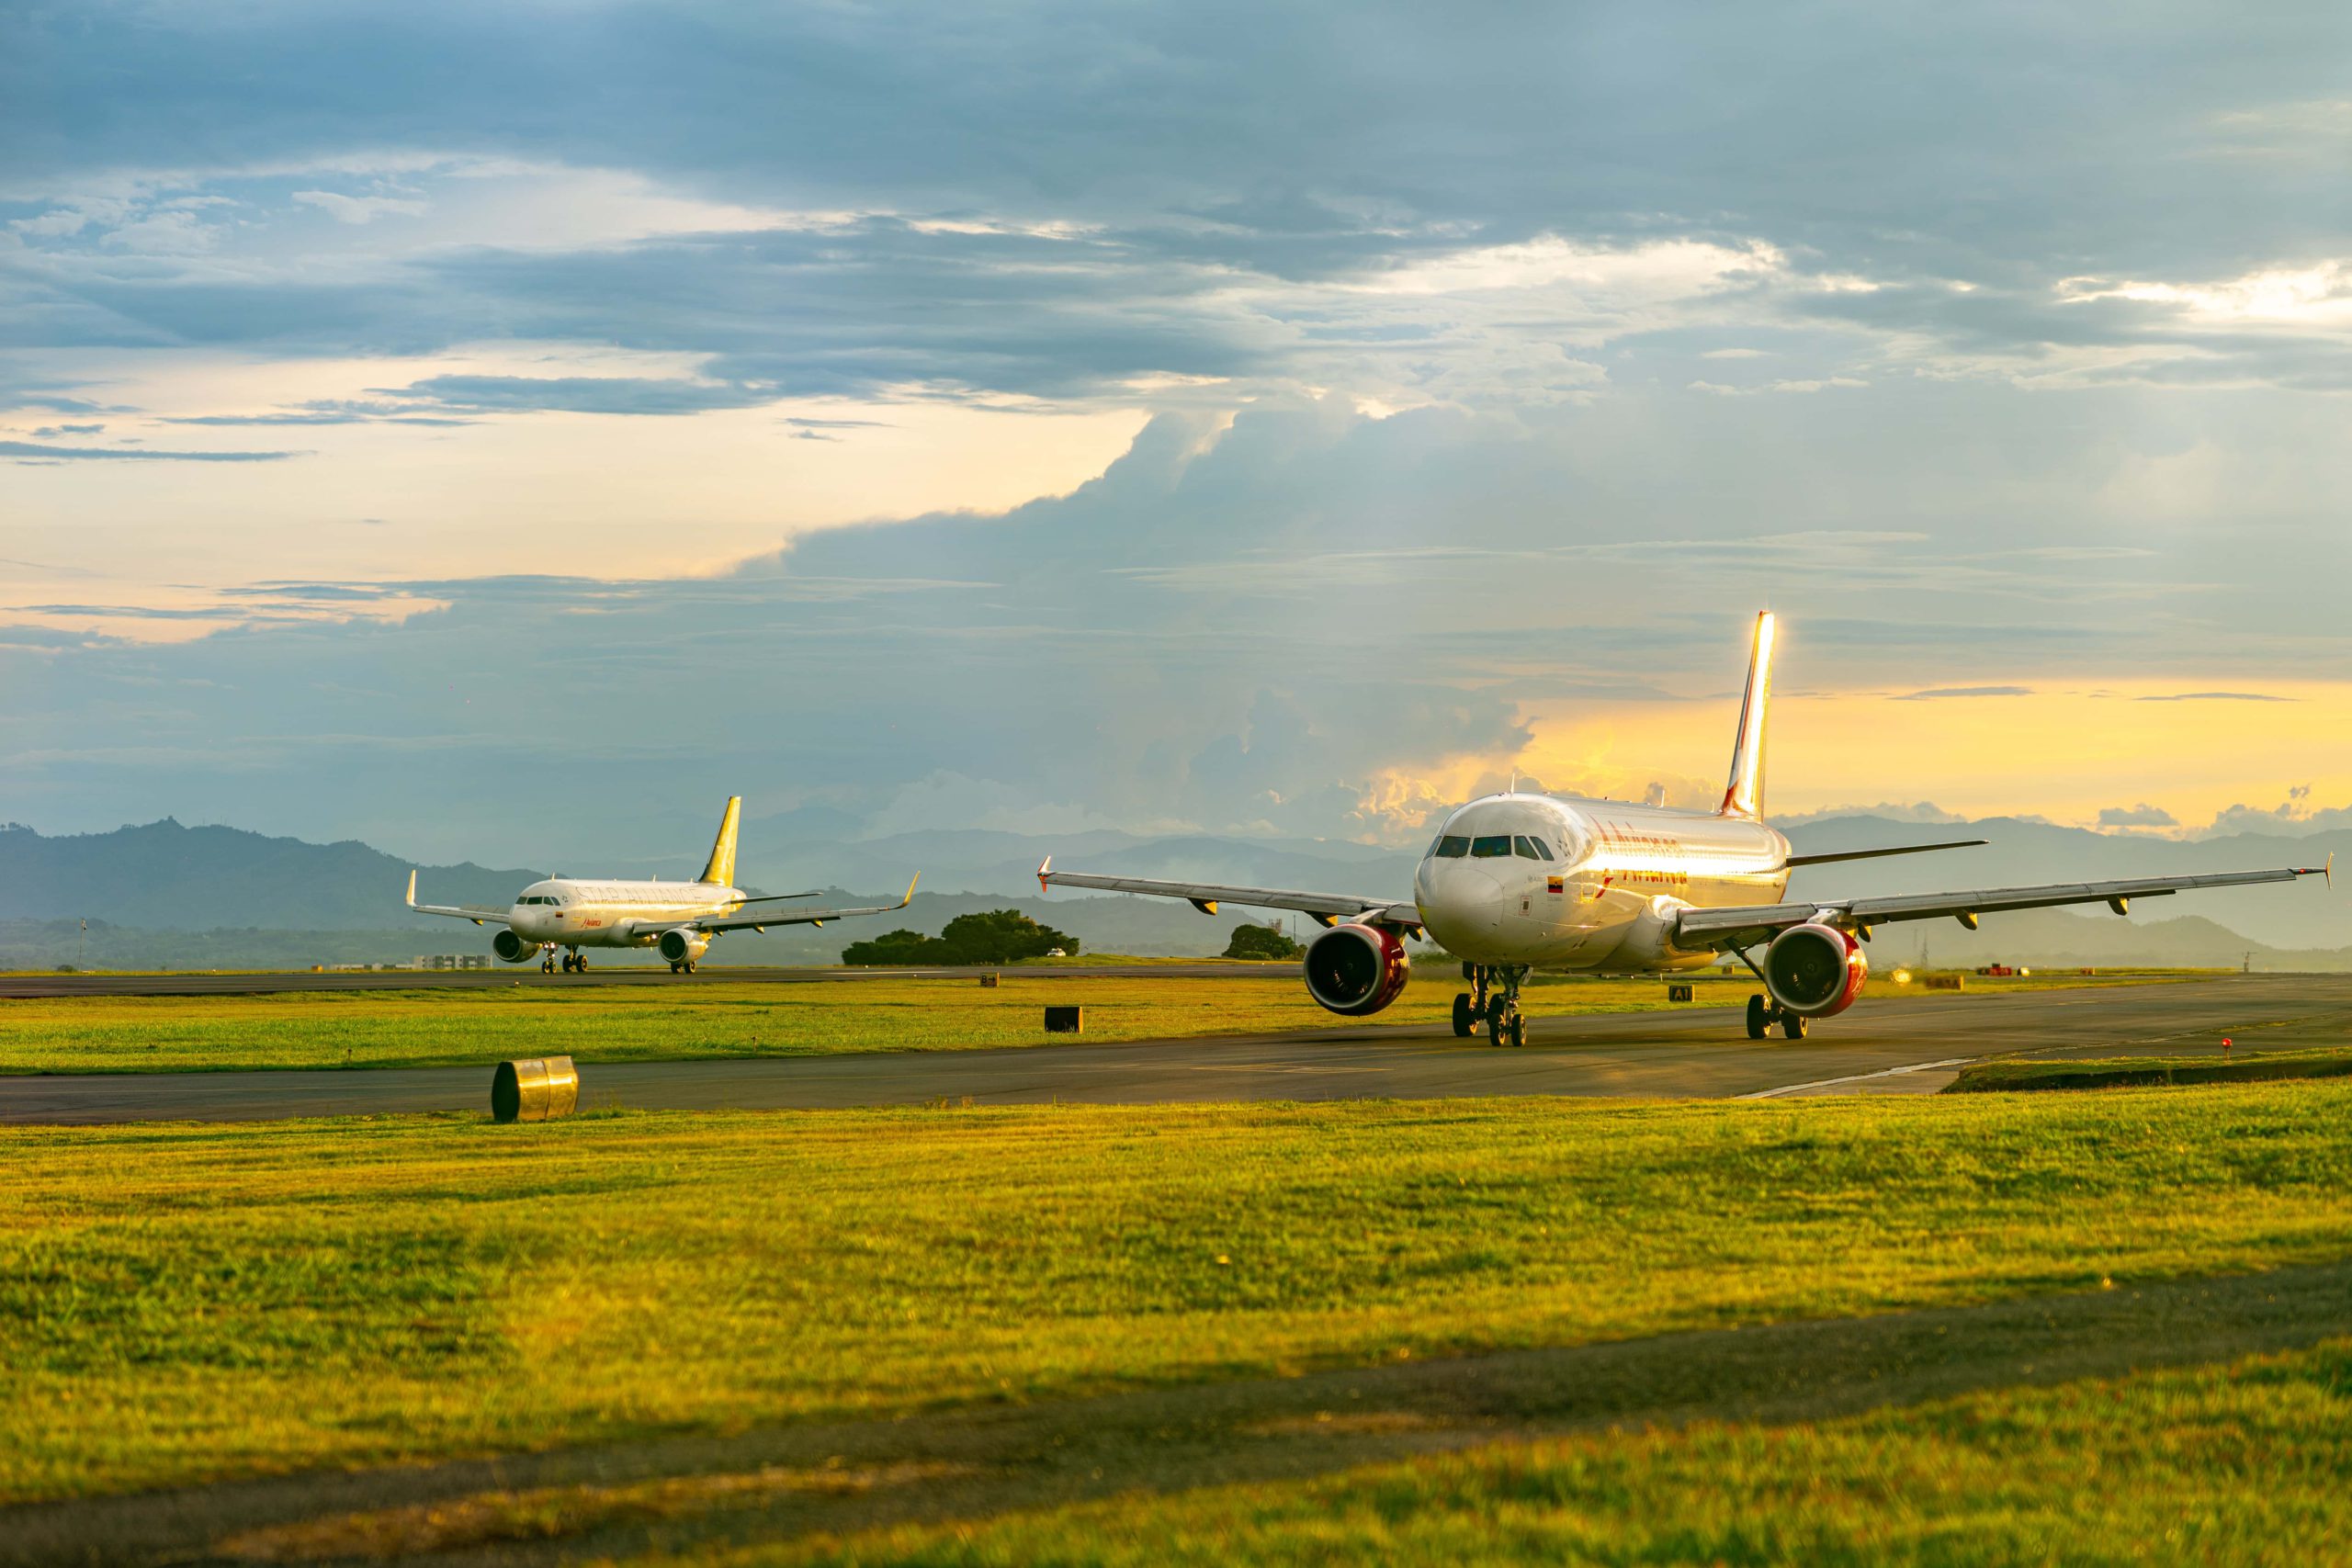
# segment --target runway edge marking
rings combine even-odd
[[[1913,1064],[1869,1073],[1775,1087],[1733,1097],[1741,1100],[1759,1100],[1776,1098],[1809,1090],[1917,1073],[1967,1066],[1987,1058],[1969,1057]]]

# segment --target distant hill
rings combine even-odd
[[[1801,869],[1792,881],[1791,896],[1873,895],[2322,864],[2331,852],[2342,854],[2352,875],[2352,832],[2335,830],[2298,838],[2247,834],[2190,842],[2109,834],[2005,818],[1959,824],[1917,824],[1858,816],[1808,823],[1790,832],[1800,853],[1978,837],[1992,840],[1981,848]],[[2288,950],[2352,946],[2352,900],[2336,896],[2315,877],[2300,886],[2212,890],[2135,901],[2132,919],[2140,922],[2196,917],[2264,944]],[[1985,931],[1996,935],[2018,916],[1987,918]]]
[[[222,827],[187,827],[167,819],[101,834],[48,837],[18,825],[0,826],[0,919],[90,919],[130,927],[180,930],[238,928],[383,931],[450,926],[447,919],[407,914],[401,902],[411,864],[353,840],[322,845]],[[526,869],[490,869],[470,863],[421,868],[420,897],[432,901],[507,903],[522,886],[545,874]]]
[[[26,828],[0,828],[0,964],[71,963],[81,917],[94,920],[90,963],[221,965],[398,959],[422,953],[481,951],[485,933],[457,921],[407,915],[398,902],[411,863],[355,840],[324,845],[168,819],[106,833],[50,838]],[[733,962],[831,962],[844,942],[899,926],[933,932],[960,912],[1012,906],[1080,938],[1089,950],[1195,955],[1221,951],[1235,922],[1260,912],[1231,908],[1212,919],[1161,900],[1038,893],[1032,874],[1048,852],[1067,869],[1235,882],[1319,891],[1407,894],[1419,851],[1334,841],[1091,831],[1053,837],[946,829],[845,840],[837,814],[797,812],[745,824],[741,880],[765,891],[824,888],[840,901],[887,902],[920,870],[923,890],[909,911],[875,921],[725,939]],[[2352,947],[2352,907],[2315,883],[2138,900],[2130,919],[2047,911],[1993,917],[1973,936],[1950,920],[1883,928],[1872,953],[1881,964],[1911,955],[1923,939],[1939,962],[2230,964],[2253,951],[2256,967],[2345,967],[2337,951]],[[2320,863],[2333,848],[2352,851],[2352,832],[2173,842],[2001,818],[1943,826],[1852,817],[1804,824],[1791,833],[1801,853],[1984,836],[1988,847],[1804,869],[1792,885],[1794,897],[1894,893]],[[420,892],[434,901],[502,904],[543,872],[469,864],[422,867]]]

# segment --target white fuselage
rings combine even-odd
[[[526,941],[565,947],[650,947],[662,932],[684,920],[730,912],[741,906],[747,896],[734,886],[692,882],[607,881],[560,878],[536,883],[520,893],[507,918],[513,931]]]
[[[1788,880],[1789,842],[1778,830],[1752,818],[1608,801],[1511,794],[1474,800],[1452,813],[1417,870],[1413,894],[1428,935],[1453,953],[1474,963],[1590,971],[1648,972],[1701,967],[1716,961],[1714,951],[1680,951],[1671,942],[1674,913],[1679,908],[1770,904],[1778,901]]]

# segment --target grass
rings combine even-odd
[[[504,1129],[465,1116],[220,1126],[0,1130],[0,1502],[837,1415],[894,1412],[1882,1310],[2352,1257],[2352,1084],[2312,1083],[2083,1097],[1639,1105],[1544,1100],[606,1115]]]
[[[99,997],[0,1000],[0,1074],[472,1066],[509,1056],[568,1054],[585,1064],[909,1050],[956,1050],[1071,1043],[1041,1029],[1044,1005],[1074,1001],[1086,1007],[1084,1040],[1102,1042],[1444,1022],[1459,984],[1450,970],[1433,972],[1372,1020],[1340,1019],[1315,1006],[1295,977],[1237,964],[1235,974],[1204,977],[1037,976],[1009,969],[994,989],[972,978],[731,983],[718,976],[667,986],[568,987],[536,976],[513,987],[154,998]],[[1532,1016],[1671,1009],[1664,979],[1549,978],[1530,987],[1526,1006]],[[1986,991],[2141,983],[2156,976],[1981,981]],[[1741,1002],[1753,985],[1704,976],[1694,982],[1700,1006]]]
[[[2352,1347],[2340,1343],[2312,1351],[2050,1388],[2011,1388],[1842,1420],[1774,1427],[1710,1423],[1684,1429],[1495,1444],[1440,1458],[1361,1468],[1321,1480],[1228,1486],[1159,1497],[1146,1495],[949,1527],[919,1527],[664,1559],[737,1568],[824,1563],[986,1566],[1077,1562],[1097,1564],[1448,1564],[1467,1562],[1766,1564],[2193,1562],[2305,1563],[2341,1560],[2352,1523],[2343,1476],[2352,1472]]]
[[[2082,1089],[2331,1077],[2352,1075],[2352,1049],[2249,1054],[2239,1056],[2126,1057],[2057,1061],[2000,1060],[1965,1067],[1942,1093]]]

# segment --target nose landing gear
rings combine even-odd
[[[1464,963],[1463,975],[1472,983],[1472,991],[1454,999],[1453,1021],[1455,1037],[1468,1038],[1482,1021],[1491,1042],[1497,1045],[1524,1046],[1524,1020],[1519,1006],[1519,990],[1529,970],[1523,965],[1486,966]]]
[[[557,960],[551,949],[543,957],[541,966],[542,972],[548,974],[553,974],[557,972]]]

